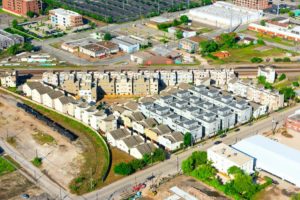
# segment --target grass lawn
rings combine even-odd
[[[213,64],[218,64],[237,63],[250,63],[251,58],[255,57],[259,57],[263,58],[266,57],[283,56],[287,51],[284,50],[279,48],[272,48],[268,50],[264,51],[260,51],[255,49],[261,47],[261,45],[252,45],[254,46],[249,46],[244,48],[232,49],[226,49],[230,54],[232,56],[226,57],[228,58],[214,60],[208,57],[206,57],[207,60]]]
[[[0,10],[0,16],[2,14],[6,14],[16,18],[17,19],[22,20],[26,19],[24,17],[12,14],[12,13],[4,11],[1,7]]]
[[[269,42],[276,43],[288,46],[295,46],[295,43],[292,41],[288,40],[278,37],[274,37],[267,35],[261,34],[254,31],[247,30],[240,32],[243,33],[248,34],[253,36],[264,40]]]
[[[273,85],[274,88],[278,90],[279,90],[285,87],[290,86],[291,86],[292,83],[293,82],[288,79],[284,79],[283,81],[275,82]]]
[[[0,176],[14,171],[15,169],[11,163],[4,158],[2,157],[0,157]]]
[[[33,137],[36,142],[42,145],[47,144],[55,144],[56,142],[54,138],[52,136],[42,132],[38,131],[37,133],[33,134]]]

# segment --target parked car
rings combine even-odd
[[[214,145],[217,145],[223,142],[221,141],[216,141],[215,140]]]
[[[150,176],[148,176],[147,179],[149,181],[153,179],[154,178],[156,177],[153,175]]]
[[[223,138],[227,136],[226,134],[223,134],[219,137],[222,138]]]
[[[237,132],[240,131],[240,128],[238,128],[233,131]]]
[[[30,197],[31,196],[27,194],[23,194],[22,193],[21,198],[25,199],[29,199]]]
[[[146,184],[142,183],[139,184],[134,186],[133,185],[132,190],[133,192],[137,192],[146,187]]]

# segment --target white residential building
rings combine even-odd
[[[138,159],[142,159],[145,154],[151,155],[150,154],[155,151],[156,147],[154,144],[150,143],[144,143],[142,144],[141,144],[135,147],[130,150],[130,155]]]
[[[59,98],[65,95],[60,91],[52,90],[51,91],[42,95],[42,99],[43,105],[48,106],[46,107],[54,108],[55,106],[55,105],[54,101]]]
[[[82,102],[84,103],[81,103],[75,106],[74,115],[75,118],[81,121],[82,121],[83,117],[83,114],[85,110],[89,108],[89,104],[86,102]]]
[[[6,71],[2,73],[0,73],[0,85],[3,87],[17,87],[18,72],[16,71]]]
[[[261,76],[262,76],[266,77],[266,81],[270,83],[274,83],[276,78],[276,72],[274,68],[275,67],[258,67],[258,74],[256,75]]]
[[[54,109],[62,113],[67,114],[68,110],[68,104],[72,102],[73,100],[74,102],[74,98],[73,98],[69,96],[63,96],[59,98],[56,98],[54,101]]]
[[[49,11],[50,19],[51,23],[54,25],[65,27],[75,27],[83,25],[83,20],[81,15],[73,11],[67,10],[60,8],[52,10]]]
[[[32,100],[41,104],[43,104],[43,100],[42,96],[47,93],[51,91],[51,88],[50,87],[42,86],[43,87],[39,87],[32,90],[32,97],[31,95]]]
[[[183,134],[179,132],[174,132],[167,134],[158,136],[158,143],[165,147],[167,150],[172,151],[173,151],[180,148],[183,143]]]
[[[234,166],[238,167],[244,171],[249,174],[252,174],[254,171],[254,158],[251,157],[243,153],[238,151],[231,147],[223,143],[217,145],[215,145],[207,150],[207,156],[209,161],[212,161],[212,165],[219,171],[227,174],[230,167]]]
[[[95,130],[99,130],[100,129],[100,125],[101,121],[105,119],[107,116],[107,114],[103,111],[105,110],[101,110],[93,114],[90,118],[90,123],[91,127],[95,129]]]
[[[122,139],[130,136],[130,134],[128,130],[126,129],[115,129],[117,130],[113,130],[106,133],[107,142],[112,146],[115,147],[117,146],[117,141],[121,140]]]
[[[91,119],[92,115],[98,112],[97,108],[94,106],[92,106],[87,109],[83,111],[82,116],[82,122],[83,122],[88,125],[92,124],[91,123]]]

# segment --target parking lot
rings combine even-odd
[[[139,1],[129,0],[96,0],[91,3],[89,1],[81,0],[74,1],[72,0],[59,0],[59,1],[68,5],[82,10],[91,13],[101,16],[106,17],[111,17],[114,22],[124,22],[137,19],[143,16],[148,16],[155,12],[159,11],[161,12],[169,10],[171,7],[180,6],[186,6],[186,0],[166,0],[162,1],[144,0]]]

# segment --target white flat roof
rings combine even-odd
[[[75,12],[70,10],[67,10],[60,8],[56,9],[50,10],[56,13],[55,14],[63,16],[81,16],[81,15]]]
[[[266,137],[260,135],[256,135],[245,139],[233,145],[234,148],[256,159],[256,168],[258,168],[266,171],[292,183],[299,187],[300,187],[300,151],[289,147],[280,143],[274,141]]]

